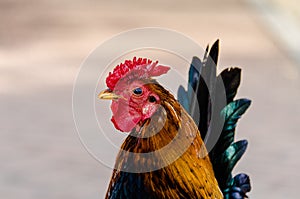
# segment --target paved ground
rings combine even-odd
[[[247,138],[250,143],[249,149],[236,170],[248,172],[251,176],[253,184],[252,198],[297,198],[300,161],[298,145],[300,136],[298,127],[300,111],[299,105],[300,95],[299,90],[300,86],[299,65],[292,61],[278,40],[261,21],[259,13],[246,2],[234,0],[216,1],[163,1],[120,1],[63,1],[53,0],[29,1],[3,0],[0,4],[0,102],[0,137],[0,172],[0,197],[8,199],[59,198],[77,199],[82,198],[102,198],[108,183],[111,171],[93,159],[85,150],[79,140],[73,123],[71,102],[73,83],[82,61],[99,43],[119,32],[132,28],[148,26],[156,26],[174,29],[187,35],[203,46],[217,38],[221,38],[220,66],[241,66],[243,70],[243,80],[240,89],[239,97],[248,97],[254,100],[251,109],[238,126],[238,138]]]

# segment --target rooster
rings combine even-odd
[[[112,112],[111,120],[116,129],[123,132],[130,132],[122,145],[116,160],[115,166],[107,192],[105,197],[110,199],[121,198],[168,198],[172,199],[181,198],[224,198],[241,199],[247,197],[246,193],[250,191],[250,182],[247,174],[239,174],[232,178],[231,171],[246,150],[247,140],[233,142],[237,121],[250,105],[250,101],[246,99],[233,101],[240,81],[240,69],[236,68],[224,70],[220,75],[216,77],[216,65],[218,57],[219,41],[216,41],[211,49],[207,48],[203,61],[194,56],[189,72],[189,83],[187,92],[181,85],[178,90],[178,100],[167,90],[156,81],[155,77],[165,74],[170,70],[170,66],[164,66],[145,58],[134,58],[116,66],[106,79],[108,89],[101,92],[98,98],[112,100],[111,108]],[[216,122],[211,118],[214,111],[218,113],[220,120],[224,119],[223,129],[215,146],[208,152],[204,140],[210,140],[214,135],[214,127]],[[217,101],[219,95],[216,83],[221,80],[224,84],[226,95],[226,106],[212,108],[213,100]],[[209,82],[205,82],[200,73],[210,76]],[[199,103],[200,112],[195,111],[195,103]]]

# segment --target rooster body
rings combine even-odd
[[[157,94],[160,99],[160,103],[161,107],[155,113],[138,131],[133,130],[124,142],[121,148],[122,150],[135,153],[148,153],[154,151],[163,151],[152,155],[148,160],[144,157],[132,159],[128,157],[127,153],[120,152],[117,158],[117,164],[110,183],[106,198],[168,198],[172,199],[181,198],[222,198],[222,194],[215,179],[213,169],[206,151],[198,129],[193,120],[175,99],[172,95],[155,81],[146,85],[149,89]],[[160,167],[160,165],[169,165],[154,171],[143,173],[136,173],[124,172],[124,167],[147,168],[153,168]],[[173,162],[169,160],[174,158],[182,148],[184,146],[188,146],[186,151],[176,160]],[[168,145],[176,138],[175,144],[167,150],[162,150],[163,147]],[[154,135],[149,137],[146,135]]]
[[[122,145],[116,160],[115,166],[106,196],[107,199],[131,198],[184,198],[243,199],[250,190],[249,177],[245,174],[239,174],[233,178],[231,173],[233,168],[245,151],[247,146],[247,141],[233,142],[236,124],[240,117],[250,105],[250,101],[246,99],[233,101],[240,81],[240,69],[224,70],[217,78],[215,73],[218,54],[218,40],[212,47],[210,51],[206,50],[203,63],[198,57],[194,58],[190,68],[188,92],[181,85],[178,90],[178,102],[171,93],[162,87],[153,77],[167,73],[170,67],[160,65],[147,59],[140,59],[127,60],[118,66],[107,76],[106,83],[109,88],[99,94],[99,98],[112,100],[111,108],[113,115],[111,120],[116,129],[125,132],[130,132]],[[223,129],[213,149],[208,153],[203,139],[208,140],[213,136],[207,138],[206,135],[214,135],[215,121],[221,121],[225,119]],[[212,107],[212,100],[218,101],[220,89],[215,84],[223,80],[226,91],[226,105]],[[196,101],[200,104],[200,113],[194,111]],[[213,110],[221,119],[212,120]],[[209,77],[207,83],[201,77],[200,72]],[[212,59],[207,59],[208,54]],[[200,122],[195,123],[200,117]],[[214,91],[209,93],[208,89]]]

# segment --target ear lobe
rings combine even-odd
[[[143,119],[144,120],[152,117],[152,116],[157,110],[160,105],[158,104],[148,103],[144,105],[142,109]]]

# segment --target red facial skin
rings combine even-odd
[[[138,126],[143,123],[154,114],[159,106],[160,101],[159,96],[149,89],[146,84],[139,80],[135,80],[129,83],[123,82],[121,80],[115,88],[113,92],[121,97],[113,101],[111,105],[111,109],[113,114],[113,116],[111,120],[117,129],[123,132],[130,132],[133,128]],[[135,94],[134,91],[136,88],[140,88],[143,92],[140,94]]]

